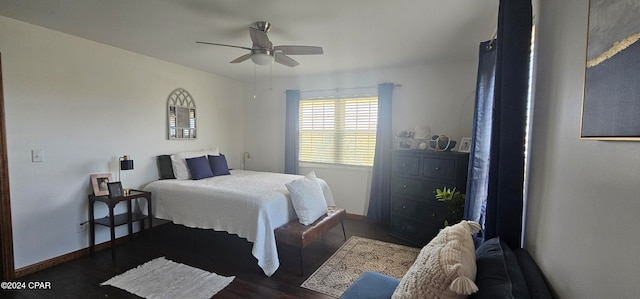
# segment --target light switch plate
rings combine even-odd
[[[40,149],[35,149],[37,150],[32,150],[32,162],[43,162],[43,151]]]

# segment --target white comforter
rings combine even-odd
[[[267,276],[271,276],[279,266],[278,256],[274,233],[274,229],[296,218],[285,184],[303,176],[274,173],[237,170],[231,170],[231,175],[221,176],[199,180],[161,180],[150,183],[143,189],[152,192],[152,208],[154,217],[170,220],[175,223],[191,227],[226,231],[244,238],[253,243],[252,254],[258,259],[258,264]],[[331,191],[325,181],[319,180],[329,207],[335,205]],[[146,201],[140,201],[142,211],[146,211]]]

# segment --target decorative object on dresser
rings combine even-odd
[[[412,148],[412,141],[414,132],[405,130],[403,130],[398,133],[396,137],[397,139],[397,149],[407,149],[407,150]]]
[[[437,189],[455,187],[461,192],[465,192],[468,163],[468,154],[456,152],[442,152],[411,150],[395,150],[392,157],[392,194],[390,234],[420,246],[427,244],[439,231],[442,227],[444,222],[456,223],[446,203],[438,201],[435,196]]]
[[[469,153],[471,149],[471,137],[463,137],[461,140],[461,142],[458,151],[460,152],[464,152]]]
[[[433,135],[430,140],[429,143],[430,147],[435,151],[445,151],[445,152],[449,151],[453,148],[454,148],[456,144],[456,140],[451,140],[448,136],[444,135]]]

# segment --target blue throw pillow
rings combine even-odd
[[[214,176],[212,170],[206,157],[204,155],[199,157],[189,158],[185,159],[193,180],[198,180]]]
[[[228,175],[230,174],[226,158],[223,154],[218,155],[220,156],[215,156],[209,155],[208,157],[210,168],[212,169],[213,175],[213,176]]]

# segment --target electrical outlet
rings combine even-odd
[[[78,233],[86,231],[86,228],[88,224],[88,222],[81,222],[83,223],[79,223],[76,230]]]

